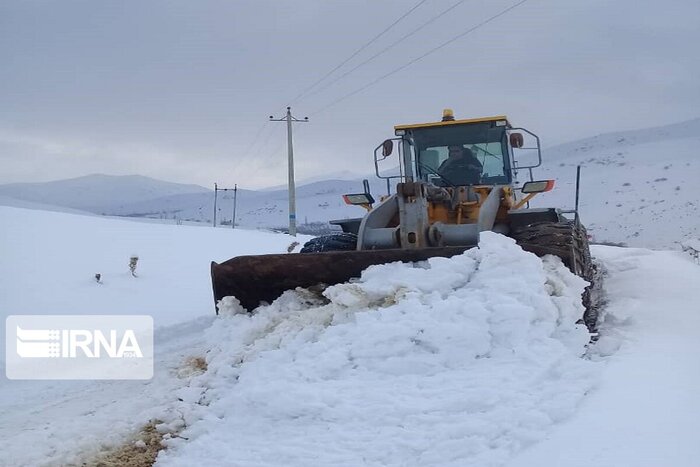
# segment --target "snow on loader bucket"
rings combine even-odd
[[[359,277],[362,271],[372,265],[401,261],[406,262],[424,261],[431,257],[451,257],[462,253],[472,247],[466,246],[424,248],[411,250],[399,249],[352,251],[340,251],[317,253],[291,254],[276,254],[235,257],[220,264],[211,262],[211,273],[214,296],[216,302],[227,296],[235,296],[246,310],[251,311],[262,303],[270,303],[280,296],[287,290],[293,290],[298,287],[307,288],[321,284],[330,285],[346,282],[352,278]]]

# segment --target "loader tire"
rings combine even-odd
[[[356,249],[357,245],[357,235],[352,233],[342,232],[344,233],[330,234],[317,237],[305,243],[299,253],[314,253],[334,251],[351,251]]]
[[[589,282],[582,295],[582,303],[585,309],[582,321],[588,328],[591,333],[597,333],[598,314],[602,299],[601,288],[601,280],[598,268],[591,257],[587,233],[585,227],[579,223],[568,220],[563,220],[559,222],[538,222],[515,229],[509,235],[525,250],[541,256],[548,254],[559,256],[567,267],[575,274]]]

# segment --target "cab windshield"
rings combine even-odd
[[[407,136],[413,140],[418,179],[441,186],[481,184],[508,184],[511,180],[505,126],[496,126],[496,121],[418,128],[407,130]],[[465,150],[463,158],[475,159],[479,162],[454,164],[452,160],[448,161],[450,154],[458,153],[460,147]],[[459,172],[468,170],[475,172],[469,175]]]

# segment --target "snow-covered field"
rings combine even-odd
[[[304,292],[290,292],[252,315],[240,315],[234,302],[227,303],[224,316],[214,318],[209,280],[209,263],[240,254],[286,251],[293,238],[265,232],[151,224],[13,208],[1,208],[0,309],[4,315],[25,313],[80,314],[152,314],[156,324],[156,367],[153,381],[80,382],[0,381],[0,466],[66,465],[94,461],[96,455],[133,442],[135,434],[150,420],[159,420],[167,449],[161,452],[155,465],[189,466],[338,465],[458,465],[491,466],[592,465],[695,466],[700,448],[694,437],[700,428],[700,368],[695,358],[700,351],[700,314],[693,297],[700,280],[700,266],[684,253],[597,246],[592,253],[607,271],[604,288],[608,298],[599,343],[587,347],[588,333],[574,321],[582,311],[577,298],[584,285],[554,258],[537,259],[498,234],[485,234],[481,246],[458,257],[413,265],[393,264],[371,267],[359,281],[327,288],[324,298]],[[128,257],[135,253],[140,256],[136,279],[128,272]],[[101,272],[102,285],[92,277]]]
[[[293,241],[305,241],[303,236],[296,239],[289,236],[259,231],[152,224],[87,216],[4,207],[0,207],[2,259],[0,263],[0,309],[3,313],[100,314],[152,314],[157,325],[176,324],[214,311],[209,271],[211,261],[220,262],[240,254],[284,253]],[[138,255],[137,278],[131,276],[128,266],[131,255]],[[95,282],[95,273],[101,274],[101,284]]]

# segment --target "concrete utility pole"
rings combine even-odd
[[[301,120],[294,118],[291,114],[291,108],[287,106],[287,112],[285,117],[280,119],[276,119],[272,116],[269,117],[271,121],[287,121],[288,145],[288,181],[289,203],[289,234],[296,237],[296,219],[295,196],[294,168],[293,159],[292,122],[308,122],[308,116]]]

